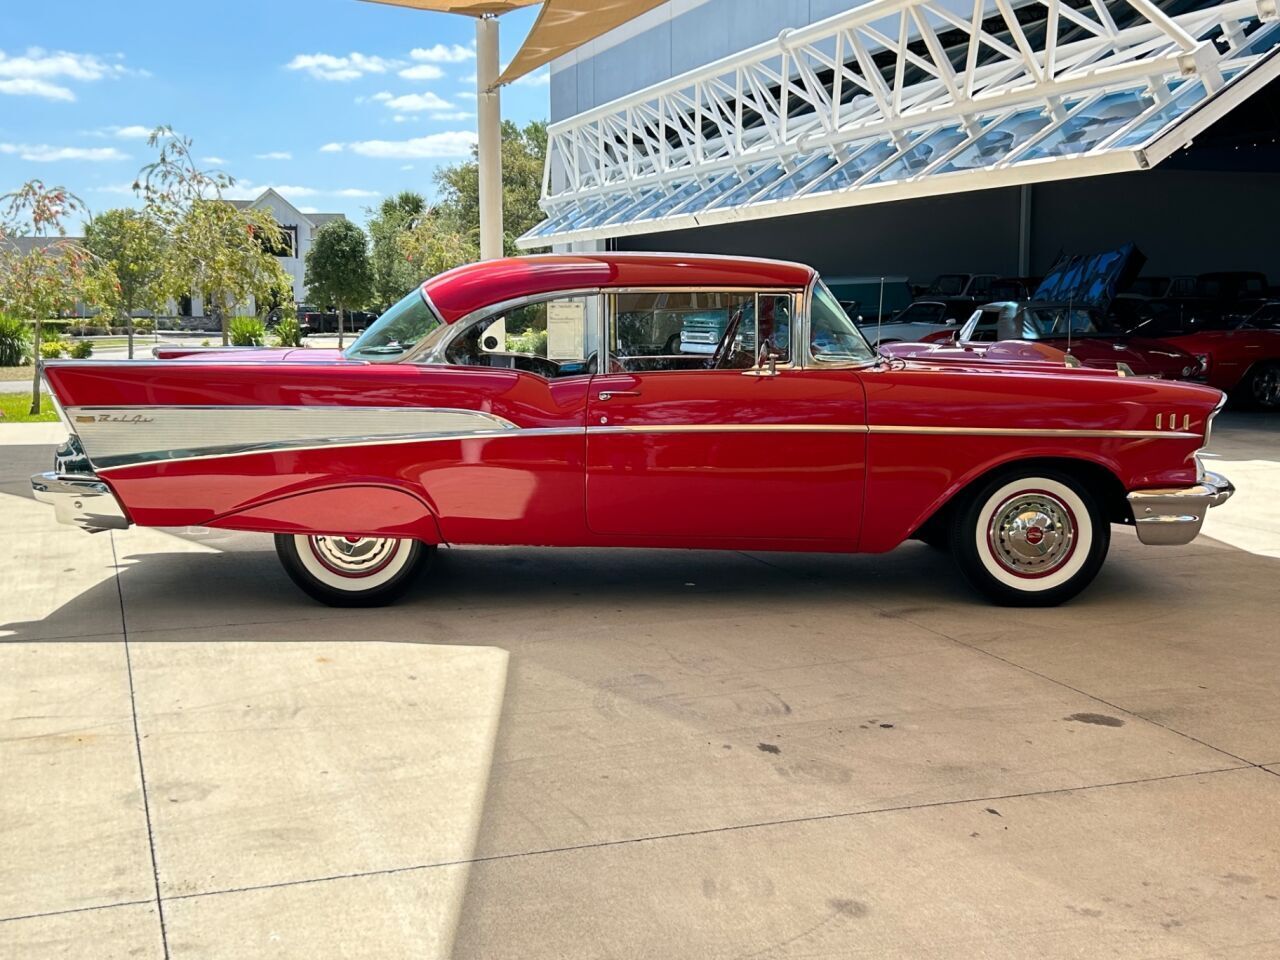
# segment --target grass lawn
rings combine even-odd
[[[57,421],[58,417],[47,394],[43,396],[41,407],[41,413],[33,417],[29,415],[30,401],[29,393],[16,394],[6,393],[0,393],[0,424],[34,422],[52,422]]]

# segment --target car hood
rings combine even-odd
[[[965,345],[946,343],[892,343],[880,347],[880,354],[895,359],[928,361],[945,361],[949,364],[974,364],[982,367],[1001,366],[1024,370],[1033,367],[1056,371],[1069,371],[1081,368],[1067,366],[1065,360],[1067,341],[1063,339],[1028,341],[1011,340]],[[1185,379],[1184,369],[1198,369],[1198,361],[1190,354],[1166,343],[1138,338],[1084,338],[1072,340],[1070,353],[1085,369],[1112,372],[1123,362],[1135,375],[1170,379]]]
[[[1159,376],[1165,379],[1183,379],[1194,374],[1199,362],[1189,353],[1168,343],[1140,337],[1082,337],[1071,342],[1070,351],[1083,365],[1115,370],[1117,363],[1124,363],[1138,376]],[[1067,347],[1066,338],[1040,341],[1065,351]]]

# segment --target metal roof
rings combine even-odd
[[[1152,0],[1037,0],[1042,16],[1014,9],[1009,0],[975,0],[971,16],[960,16],[956,0],[876,0],[551,126],[541,202],[548,218],[517,241],[522,248],[663,231],[1001,186],[1150,169],[1280,74],[1280,28],[1275,0],[1180,4],[1189,11],[1170,16]]]

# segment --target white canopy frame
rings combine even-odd
[[[1231,0],[1170,18],[1151,0],[1089,0],[1088,5],[1039,0],[1045,19],[1030,30],[1007,0],[975,0],[969,18],[956,14],[957,0],[874,0],[864,5],[554,125],[550,129],[542,204],[549,218],[518,241],[524,248],[694,227],[909,198],[1150,168],[1189,142],[1215,120],[1280,74],[1280,33],[1275,0]],[[939,33],[966,38],[947,51]],[[991,33],[992,17],[1003,25],[1003,37]]]

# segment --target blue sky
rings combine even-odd
[[[433,169],[466,156],[475,137],[474,23],[469,17],[422,12],[351,0],[221,0],[213,5],[154,0],[47,0],[35,4],[4,1],[0,19],[0,195],[35,177],[77,192],[94,212],[136,203],[128,188],[140,167],[153,157],[144,132],[165,122],[194,139],[196,156],[240,180],[234,196],[253,196],[273,185],[302,209],[343,213],[363,224],[367,207],[404,188],[431,194]],[[503,116],[519,123],[549,115],[546,69],[503,90]],[[536,8],[505,15],[501,22],[503,63],[513,56],[533,22]]]

